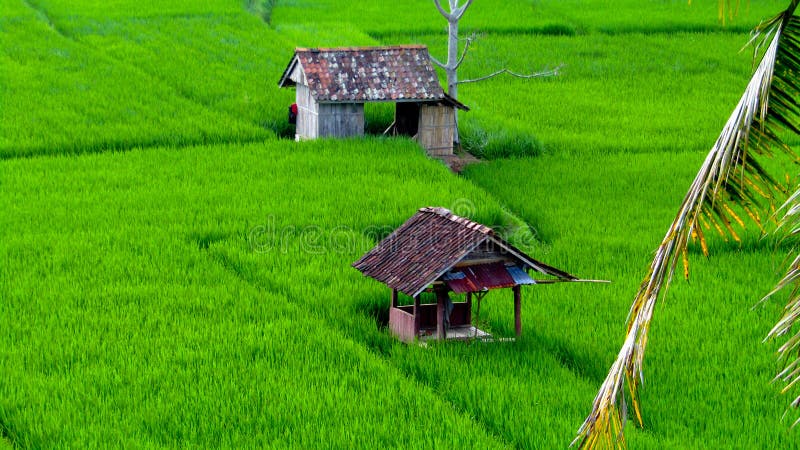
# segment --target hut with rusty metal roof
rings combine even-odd
[[[411,136],[431,155],[448,155],[453,153],[454,135],[456,131],[455,109],[469,110],[466,106],[446,94],[441,87],[426,46],[408,45],[405,46],[340,48],[297,48],[279,83],[280,87],[296,87],[297,116],[296,121],[296,140],[364,135],[364,104],[368,102],[395,102],[395,120],[386,133]]]
[[[515,331],[518,337],[521,332],[521,286],[559,282],[586,281],[534,259],[500,237],[491,228],[453,214],[445,208],[427,207],[420,210],[352,265],[366,276],[386,284],[392,290],[389,320],[390,329],[401,340],[409,342],[431,336],[440,339],[452,337],[479,337],[486,334],[472,326],[472,295],[479,299],[491,289],[512,288],[514,301]],[[436,293],[436,304],[421,304],[420,295],[426,291]],[[414,299],[413,305],[398,306],[398,291]],[[449,301],[449,292],[466,295],[466,301],[453,303]],[[531,277],[529,272],[535,272],[550,277],[538,280]]]

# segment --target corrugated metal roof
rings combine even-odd
[[[506,268],[508,272],[512,277],[517,285],[523,285],[536,284],[536,281],[530,277],[530,275],[521,268],[515,265],[513,266],[507,266]]]
[[[489,290],[490,289],[511,287],[517,284],[512,276],[507,269],[503,262],[476,265],[464,267],[445,273],[442,278],[451,289],[456,293],[476,292]]]
[[[291,62],[284,72],[279,84],[282,88],[295,84],[289,77],[296,64],[300,64],[305,75],[311,94],[318,103],[325,103],[383,101],[409,101],[442,102],[466,109],[466,107],[450,97],[443,91],[431,62],[427,47],[418,45],[384,47],[309,48],[297,48]]]
[[[417,295],[434,282],[438,280],[456,264],[485,241],[490,240],[504,247],[522,268],[529,267],[540,272],[563,279],[576,280],[576,277],[537,261],[496,236],[491,228],[456,215],[444,208],[427,207],[421,209],[375,247],[352,265],[362,273],[412,297]],[[502,268],[505,277],[503,283],[522,284],[528,283],[515,283],[514,278],[506,269]],[[489,270],[488,278],[503,276]]]

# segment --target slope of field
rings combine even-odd
[[[0,257],[5,262],[0,269],[0,359],[5,374],[0,380],[0,423],[5,434],[24,447],[157,446],[243,446],[352,447],[439,445],[447,447],[500,445],[480,425],[364,345],[365,333],[389,348],[396,345],[353,300],[379,301],[373,295],[378,287],[366,282],[348,266],[372,242],[361,232],[371,226],[395,226],[422,204],[448,205],[463,197],[480,205],[484,221],[501,214],[480,190],[450,176],[444,167],[426,159],[409,143],[375,142],[323,143],[287,147],[282,144],[137,150],[123,154],[5,161],[1,163]],[[386,186],[365,199],[365,186]],[[257,252],[249,244],[254,229],[259,232]],[[397,425],[414,423],[395,434]]]
[[[338,28],[326,38],[313,30],[294,26],[294,32],[271,30],[256,16],[239,7],[222,15],[211,11],[174,16],[166,13],[142,19],[138,10],[131,12],[129,17],[118,15],[112,18],[103,15],[101,11],[74,9],[70,2],[46,2],[51,20],[78,42],[105,54],[121,64],[136,67],[188,98],[212,110],[222,112],[283,134],[289,133],[285,107],[293,102],[294,91],[279,88],[277,83],[292,54],[293,46],[350,45],[374,45],[375,41],[357,31]],[[71,5],[66,10],[62,9],[65,4]]]
[[[39,12],[18,1],[6,0],[13,15],[0,17],[0,105],[0,157],[20,156],[45,153],[73,153],[130,148],[134,145],[208,143],[234,140],[243,141],[267,138],[275,134],[231,115],[209,109],[141,70],[136,64],[121,64],[108,55],[74,41],[64,34]]]
[[[500,1],[477,1],[470,7],[461,24],[462,31],[499,32],[511,34],[525,33],[558,34],[649,32],[707,31],[724,30],[747,32],[763,18],[776,14],[786,3],[776,0],[751,1],[739,8],[736,16],[722,24],[718,18],[717,1],[695,1],[690,4],[684,1],[649,0],[642,1],[630,0],[617,1],[612,4],[602,0],[574,0]],[[447,22],[440,16],[431,0],[409,0],[398,6],[366,1],[351,1],[323,0],[312,2],[278,2],[272,16],[272,23],[322,23],[334,27],[343,22],[375,36],[400,33],[420,33],[443,32]]]
[[[229,446],[296,445],[300,447],[455,445],[557,447],[570,439],[600,379],[625,312],[618,302],[606,302],[615,291],[593,286],[567,285],[525,289],[525,336],[515,344],[437,346],[427,349],[397,344],[381,325],[386,306],[386,289],[352,271],[349,264],[373,244],[373,230],[393,229],[420,205],[472,206],[474,218],[488,224],[508,225],[502,211],[484,192],[451,175],[409,143],[375,140],[291,145],[281,143],[141,150],[118,154],[2,161],[3,192],[0,237],[2,313],[0,356],[8,373],[0,382],[0,421],[6,435],[22,446],[89,446],[104,443],[121,446]],[[580,275],[618,278],[607,258],[563,257],[555,243],[531,251]],[[480,319],[486,328],[501,336],[512,335],[512,309],[508,292],[495,292],[484,299]],[[639,447],[661,447],[672,443],[672,435],[633,432],[631,438]],[[415,427],[395,434],[397,423],[415,423]],[[688,433],[679,442],[689,445],[698,436]],[[572,316],[563,323],[547,316]],[[677,426],[669,416],[664,426]]]

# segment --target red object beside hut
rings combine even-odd
[[[363,136],[365,127],[364,104],[372,102],[395,102],[395,121],[385,133],[413,137],[431,156],[452,155],[456,128],[455,109],[469,111],[467,107],[446,94],[440,85],[426,46],[417,45],[329,48],[297,48],[292,59],[284,71],[279,82],[279,87],[296,87],[295,99],[298,107],[296,139],[301,140],[325,137]]]

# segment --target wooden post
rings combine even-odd
[[[514,306],[515,328],[516,337],[520,337],[521,333],[521,288],[519,285],[515,285],[512,290],[514,294]]]
[[[419,337],[421,317],[420,310],[420,299],[418,295],[414,297],[413,315],[414,325],[414,331],[415,339]]]
[[[437,339],[442,340],[446,339],[446,332],[444,324],[445,306],[445,302],[446,292],[444,291],[436,290],[437,300],[437,312],[436,316]]]
[[[467,316],[466,319],[468,324],[472,326],[472,293],[467,291],[466,296],[466,312]]]
[[[396,308],[398,303],[398,293],[397,289],[393,289],[391,295],[391,308]]]

